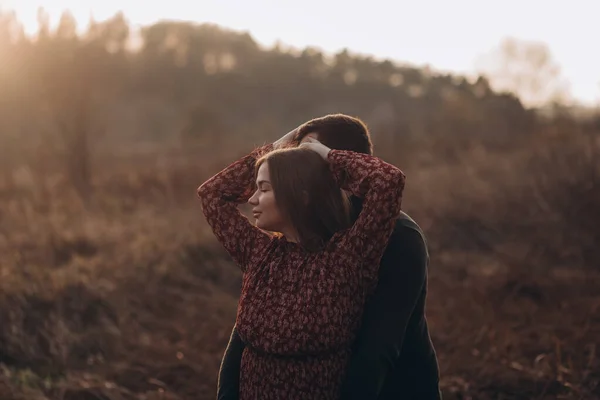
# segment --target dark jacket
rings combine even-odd
[[[401,213],[380,264],[378,285],[366,305],[362,324],[355,343],[352,356],[342,390],[341,400],[371,400],[404,399],[440,400],[438,359],[431,341],[425,316],[425,308],[427,289],[427,270],[429,258],[425,238],[419,226],[407,214]],[[238,400],[240,363],[244,345],[234,328],[220,368],[217,400]]]

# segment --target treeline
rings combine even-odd
[[[249,135],[260,138],[265,133],[290,127],[311,117],[331,112],[343,112],[362,116],[378,133],[393,135],[484,135],[491,139],[532,131],[533,117],[513,95],[493,93],[484,77],[472,83],[460,76],[444,75],[386,60],[382,61],[344,51],[330,56],[311,48],[298,51],[277,48],[265,49],[258,45],[249,34],[232,31],[210,24],[199,25],[185,22],[160,22],[142,29],[140,42],[134,51],[128,45],[132,37],[128,22],[121,13],[103,22],[91,22],[86,31],[78,36],[75,22],[69,14],[64,14],[56,28],[51,30],[47,19],[42,16],[38,33],[34,39],[23,34],[14,15],[5,13],[0,19],[0,49],[2,60],[0,111],[2,132],[22,135],[39,129],[39,121],[52,122],[58,129],[121,132],[120,136],[160,138],[175,135],[185,138],[227,134]]]
[[[354,54],[346,50],[329,56],[315,49],[292,50],[279,47],[264,49],[247,33],[232,31],[215,25],[164,21],[142,28],[139,38],[134,38],[125,16],[120,14],[101,22],[91,21],[84,32],[80,33],[73,17],[64,13],[55,29],[51,28],[48,17],[40,12],[38,33],[33,37],[25,35],[14,14],[4,12],[0,17],[0,143],[3,150],[0,167],[11,168],[29,158],[46,167],[53,155],[60,154],[75,183],[89,181],[89,152],[140,151],[152,143],[184,149],[194,146],[245,146],[274,138],[307,119],[333,112],[341,112],[359,116],[370,125],[379,153],[406,151],[415,159],[441,156],[450,161],[473,143],[491,148],[510,148],[543,126],[576,123],[565,114],[544,123],[534,111],[526,109],[515,95],[493,92],[484,76],[472,81],[460,76],[436,73],[430,70]],[[414,152],[415,148],[427,148],[428,152]]]

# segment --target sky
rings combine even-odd
[[[0,8],[15,10],[29,32],[34,32],[37,26],[36,15],[38,7],[44,7],[55,22],[63,9],[69,9],[84,28],[92,13],[97,20],[107,19],[121,9],[135,28],[163,19],[171,19],[215,23],[229,28],[249,32],[261,45],[270,46],[278,40],[284,44],[300,48],[313,46],[332,53],[344,48],[350,51],[417,65],[429,65],[435,70],[474,74],[478,60],[491,52],[506,37],[546,43],[569,83],[572,96],[585,105],[600,105],[600,0],[370,0],[366,1],[314,0],[293,1],[289,0],[172,0],[153,3],[147,0],[0,0]]]

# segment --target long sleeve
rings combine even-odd
[[[201,200],[203,212],[216,237],[244,272],[251,261],[251,254],[260,254],[270,241],[271,237],[268,233],[254,226],[238,209],[238,205],[248,201],[252,194],[254,183],[254,174],[255,162],[258,156],[270,150],[273,145],[267,145],[253,151],[248,155],[235,162],[202,184],[198,189],[198,195]]]
[[[242,355],[245,345],[239,336],[234,325],[220,368],[218,379],[217,400],[239,400],[240,372]]]
[[[402,196],[405,180],[404,174],[396,167],[376,157],[351,151],[331,150],[328,157],[332,171],[337,181],[342,187],[363,200],[363,208],[353,226],[348,230],[342,233],[342,245],[350,251],[353,257],[360,258],[364,266],[361,273],[370,281],[376,281],[380,261],[394,227],[394,223],[400,212]]]
[[[424,295],[428,257],[426,245],[420,231],[402,225],[393,234],[381,262],[379,283],[365,310],[362,326],[359,332],[342,390],[341,400],[375,400],[379,398],[382,388],[395,364],[401,351],[406,331],[416,306],[420,299]],[[419,356],[426,360],[430,354],[424,354]]]

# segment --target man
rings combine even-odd
[[[380,264],[378,285],[366,305],[362,323],[356,339],[341,394],[341,400],[372,400],[403,399],[436,400],[441,399],[437,358],[431,341],[425,316],[425,306],[427,290],[427,270],[429,258],[423,231],[406,213],[401,213]],[[372,154],[372,145],[369,132],[364,123],[356,118],[341,114],[334,114],[308,121],[295,130],[295,144],[299,143],[307,136],[313,137],[332,149],[348,150]],[[240,363],[244,346],[234,327],[220,368],[217,400],[237,400],[239,396]],[[352,202],[356,218],[360,211],[361,200],[353,197]]]

